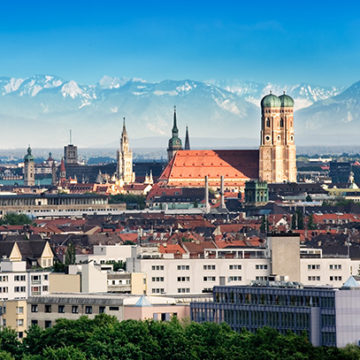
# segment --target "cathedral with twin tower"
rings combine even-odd
[[[207,177],[210,187],[216,188],[220,187],[220,176],[224,177],[226,189],[232,191],[243,191],[246,181],[255,180],[270,183],[296,182],[297,177],[296,160],[296,150],[294,138],[294,100],[285,93],[279,96],[270,93],[261,99],[261,120],[260,147],[256,150],[190,150],[188,132],[186,132],[186,139],[185,150],[182,150],[182,144],[178,132],[176,114],[176,109],[174,109],[174,117],[172,133],[167,149],[169,162],[159,179],[163,186],[186,187],[197,187],[204,186],[205,177]]]

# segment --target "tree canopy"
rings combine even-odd
[[[52,328],[42,329],[35,325],[30,328],[22,342],[17,340],[15,331],[6,329],[0,331],[0,359],[19,359],[32,360],[49,359],[56,360],[111,359],[122,360],[139,359],[160,360],[164,359],[185,360],[236,360],[288,359],[293,360],[311,359],[330,360],[339,359],[343,360],[360,358],[359,347],[352,345],[343,349],[319,347],[313,347],[305,335],[299,336],[293,333],[281,334],[274,329],[264,328],[252,333],[247,331],[235,332],[227,324],[180,322],[174,317],[170,322],[128,320],[120,322],[114,317],[101,314],[92,319],[85,317],[75,320],[59,319]]]

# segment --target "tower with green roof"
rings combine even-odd
[[[169,140],[167,152],[168,152],[168,159],[169,163],[170,161],[178,150],[182,150],[182,142],[178,135],[179,135],[179,132],[177,126],[176,110],[176,106],[174,106],[173,129],[172,127],[172,136]]]
[[[265,181],[271,183],[296,182],[297,173],[296,166],[296,149],[294,139],[294,127],[293,118],[294,100],[289,96],[284,93],[279,97],[271,93],[265,96],[261,101],[261,136],[259,156],[259,177],[260,181]]]
[[[35,186],[35,169],[34,156],[32,155],[32,151],[30,145],[29,146],[27,150],[27,154],[24,157],[24,185],[27,186]]]

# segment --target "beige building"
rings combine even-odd
[[[297,178],[296,161],[296,149],[294,139],[294,129],[293,114],[294,100],[289,96],[284,94],[278,97],[270,93],[262,99],[261,104],[262,115],[261,124],[261,135],[259,155],[259,177],[260,181],[265,181],[269,183],[296,182]]]
[[[2,303],[1,310],[1,323],[3,327],[8,327],[16,331],[19,338],[23,338],[25,336],[25,332],[27,328],[27,304],[26,300],[9,300]]]
[[[115,317],[120,321],[129,319],[140,320],[151,319],[163,321],[170,320],[172,316],[176,316],[181,319],[189,317],[189,301],[178,300],[174,298],[137,296],[130,295],[108,294],[76,294],[69,293],[65,294],[54,294],[50,296],[44,296],[30,297],[28,300],[28,326],[37,325],[43,328],[47,328],[53,326],[57,319],[66,318],[64,319],[75,320],[84,315],[93,318],[97,315],[104,313]]]

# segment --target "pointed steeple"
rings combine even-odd
[[[125,117],[123,117],[123,125],[122,136],[125,136],[123,135],[127,136],[127,134],[125,122]]]
[[[176,118],[176,106],[174,106],[174,110],[173,123],[172,133],[173,137],[176,136],[178,136],[177,119]]]
[[[185,150],[190,150],[190,144],[189,137],[188,126],[186,126],[186,130],[185,145]]]

